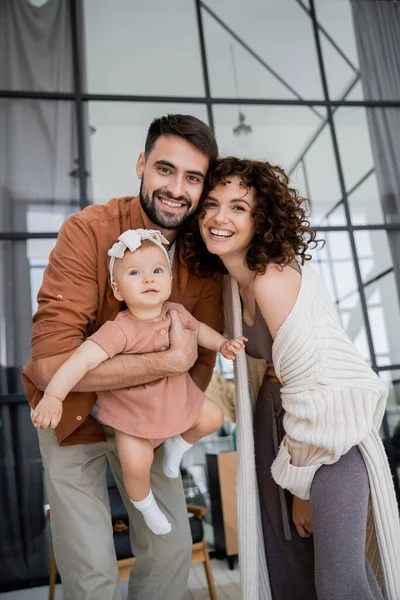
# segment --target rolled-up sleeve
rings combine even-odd
[[[310,391],[293,394],[288,403],[283,396],[283,405],[285,409],[284,426],[286,434],[281,442],[279,451],[271,467],[271,473],[276,483],[296,496],[305,500],[310,498],[311,487],[316,471],[323,465],[334,464],[353,447],[363,442],[370,434],[373,429],[378,430],[382,419],[387,397],[387,388],[381,381],[374,381],[370,387],[322,386]]]
[[[32,338],[32,357],[33,361],[55,355],[73,351],[84,341],[88,327],[94,320],[98,309],[97,256],[97,246],[92,232],[77,218],[71,217],[62,226],[55,246],[49,257],[49,263],[45,270],[43,282],[38,294],[38,309],[33,319]]]

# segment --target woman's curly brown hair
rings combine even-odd
[[[229,157],[216,160],[211,167],[205,183],[203,194],[198,208],[186,225],[183,234],[183,258],[191,270],[199,277],[208,277],[227,272],[220,258],[216,255],[208,252],[199,230],[198,222],[205,214],[205,200],[210,192],[218,185],[225,184],[232,176],[238,176],[244,189],[254,188],[257,206],[251,212],[254,222],[254,235],[247,251],[246,262],[248,268],[261,274],[265,273],[267,264],[271,260],[282,266],[289,264],[295,257],[299,257],[302,264],[312,257],[306,252],[312,243],[315,248],[320,240],[316,240],[316,233],[308,221],[305,207],[306,199],[299,196],[298,192],[289,186],[289,179],[282,168],[261,161]]]

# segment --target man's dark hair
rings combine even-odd
[[[214,161],[218,155],[218,148],[214,134],[208,125],[199,119],[191,115],[173,114],[154,119],[149,128],[145,145],[145,155],[147,156],[152,150],[157,140],[161,136],[169,136],[174,135],[182,138],[194,146],[209,158],[210,163]]]

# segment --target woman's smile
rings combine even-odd
[[[220,240],[224,241],[229,238],[233,236],[235,234],[231,231],[230,231],[214,228],[210,228],[209,230],[212,237],[218,240]]]

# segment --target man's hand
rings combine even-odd
[[[220,352],[226,359],[230,360],[234,360],[237,353],[245,347],[245,342],[249,341],[247,338],[242,336],[242,337],[227,340],[221,344]]]
[[[300,537],[305,538],[309,538],[313,533],[312,529],[311,514],[311,505],[310,500],[303,500],[293,495],[292,518],[295,525],[298,533]]]
[[[41,428],[47,429],[49,426],[54,429],[60,421],[63,409],[62,402],[59,398],[47,395],[44,395],[41,401],[39,402],[34,411],[31,418],[32,422],[38,430]]]
[[[180,374],[189,371],[197,359],[198,351],[197,333],[198,332],[186,329],[183,327],[176,310],[170,310],[171,319],[171,323],[169,335],[170,343],[170,349],[168,352],[172,364],[173,370],[176,374]]]

